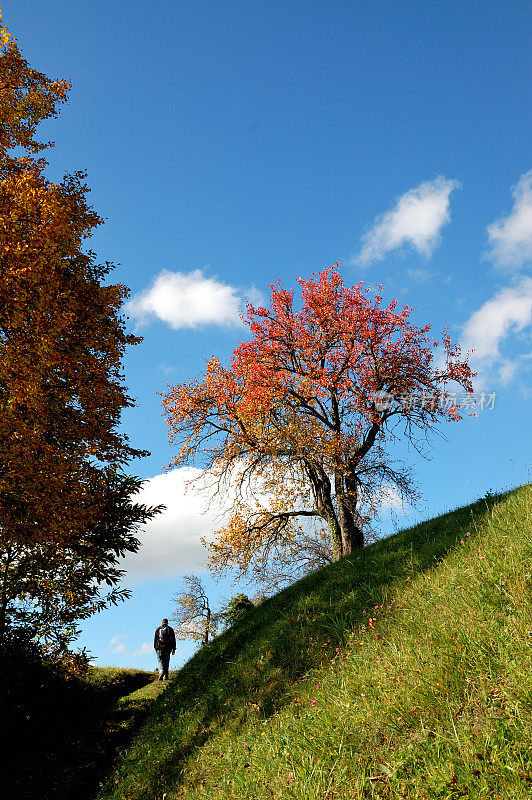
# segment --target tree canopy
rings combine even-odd
[[[137,527],[152,518],[159,511],[134,501],[134,497],[142,483],[138,478],[117,475],[107,480],[100,501],[100,513],[97,522],[86,526],[83,534],[60,546],[53,541],[44,540],[27,544],[11,540],[3,534],[0,538],[0,640],[7,629],[30,628],[42,644],[54,650],[65,652],[77,635],[79,621],[130,596],[130,590],[119,586],[124,573],[118,566],[119,559],[128,552],[136,552],[140,545],[135,533]]]
[[[213,612],[207,593],[200,578],[194,575],[187,575],[183,577],[184,586],[181,592],[176,593],[172,599],[175,605],[175,611],[172,619],[176,625],[175,634],[178,639],[189,639],[200,642],[202,646],[208,643],[216,634],[220,615]]]
[[[299,307],[294,304],[294,294],[278,282],[272,285],[270,307],[248,305],[245,320],[251,335],[234,350],[229,366],[223,366],[216,357],[210,358],[203,378],[171,387],[162,398],[170,439],[180,447],[170,467],[196,461],[212,477],[219,490],[237,490],[229,521],[218,532],[210,546],[212,567],[221,571],[230,566],[245,573],[296,538],[305,518],[319,518],[328,528],[335,560],[364,544],[361,514],[372,514],[383,491],[397,490],[403,497],[413,490],[408,468],[392,462],[387,445],[401,434],[413,442],[421,441],[439,420],[460,420],[460,408],[450,400],[445,387],[454,381],[471,393],[471,369],[445,331],[439,343],[429,337],[430,326],[418,327],[410,321],[411,308],[397,309],[397,300],[386,305],[361,282],[351,287],[345,286],[337,264],[308,279],[297,279],[302,293]],[[440,367],[433,362],[438,343],[442,355]]]
[[[118,556],[139,546],[133,530],[156,512],[126,500],[138,489],[138,482],[122,472],[131,460],[146,453],[132,447],[119,426],[122,410],[134,404],[123,383],[122,361],[126,348],[141,340],[127,332],[121,307],[129,292],[124,285],[107,282],[113,264],[99,262],[85,244],[102,220],[88,202],[85,173],[77,171],[56,183],[46,178],[47,162],[35,155],[52,144],[35,139],[38,122],[56,115],[70,88],[69,81],[48,79],[25,61],[12,34],[3,25],[0,13],[0,557],[3,573],[0,621],[4,626],[10,602],[30,602],[34,608],[56,610],[56,620],[78,617],[102,606],[95,598],[94,581],[115,585],[122,573],[116,568]],[[117,600],[120,592],[108,596]]]
[[[222,610],[221,615],[225,628],[229,628],[237,622],[245,617],[248,611],[254,608],[254,605],[251,599],[245,594],[241,592],[230,598]]]

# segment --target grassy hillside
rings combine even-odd
[[[146,720],[100,795],[102,800],[229,798],[322,800],[326,798],[489,798],[519,800],[532,797],[532,683],[530,672],[532,617],[532,487],[526,486],[502,496],[488,498],[405,531],[306,578],[250,612],[244,620],[200,652],[179,672],[164,694],[154,702]]]

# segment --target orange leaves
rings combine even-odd
[[[37,142],[34,137],[36,127],[40,121],[57,114],[56,106],[64,101],[71,86],[70,81],[54,81],[30,67],[21,55],[14,37],[3,24],[0,7],[0,162],[4,158],[6,150],[18,146],[34,153],[48,146],[50,144]]]
[[[127,597],[129,591],[115,587],[123,575],[117,564],[121,556],[138,548],[135,530],[159,511],[129,501],[142,483],[121,472],[131,459],[144,453],[134,449],[119,428],[121,410],[133,404],[123,383],[122,360],[126,347],[141,340],[126,333],[121,306],[128,293],[126,287],[102,285],[113,265],[96,263],[95,254],[82,248],[101,219],[88,203],[84,172],[78,172],[55,184],[45,177],[46,162],[30,157],[45,146],[34,138],[39,121],[55,115],[58,104],[65,100],[70,83],[51,80],[30,67],[20,54],[15,39],[2,27],[0,14],[0,585],[0,639],[8,625],[29,624],[42,640],[57,639],[63,647],[75,636],[76,621]],[[12,157],[10,149],[19,146],[27,155]]]
[[[116,470],[137,453],[117,429],[122,409],[132,404],[122,383],[121,362],[126,346],[140,340],[127,334],[119,309],[128,292],[123,286],[101,285],[111,266],[96,264],[93,253],[83,251],[83,243],[102,221],[87,202],[87,188],[83,171],[67,176],[57,184],[45,179],[46,162],[27,156],[11,157],[8,150],[16,145],[32,153],[44,147],[33,139],[38,121],[55,115],[57,104],[66,99],[69,83],[53,81],[31,68],[19,53],[15,40],[2,29],[0,20],[0,463],[0,525],[6,537],[19,541],[53,538],[57,541],[78,535],[95,517],[99,505],[97,485],[107,469]]]
[[[162,398],[171,440],[182,444],[174,465],[196,458],[229,481],[237,464],[241,473],[235,484],[241,489],[247,481],[267,483],[269,502],[262,510],[236,501],[230,521],[218,533],[210,552],[214,566],[231,564],[245,570],[288,533],[296,516],[313,515],[321,517],[330,529],[336,556],[346,553],[362,540],[357,508],[362,501],[371,515],[380,485],[395,485],[404,497],[410,486],[408,471],[393,467],[385,451],[386,440],[396,436],[388,421],[401,421],[408,439],[430,428],[438,418],[458,419],[457,407],[444,404],[446,383],[453,379],[469,390],[471,371],[445,333],[443,341],[447,365],[438,373],[432,367],[435,345],[428,335],[429,326],[417,327],[409,323],[410,308],[406,306],[398,312],[396,300],[384,307],[381,296],[371,297],[370,289],[362,284],[346,287],[336,264],[308,279],[297,278],[301,291],[301,304],[296,306],[294,292],[284,289],[278,281],[271,285],[271,301],[268,308],[248,305],[246,319],[251,337],[234,349],[229,369],[212,359],[202,380],[174,387]],[[294,491],[290,478],[298,474],[299,487]],[[386,403],[376,402],[380,392],[387,398]]]

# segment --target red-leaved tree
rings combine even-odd
[[[302,294],[300,307],[294,306],[294,294],[277,283],[271,286],[271,302],[269,308],[248,306],[246,320],[252,337],[235,348],[228,368],[213,356],[201,381],[179,384],[162,397],[171,441],[181,446],[172,466],[198,461],[217,482],[217,488],[234,498],[229,519],[210,545],[212,567],[220,572],[229,567],[260,574],[273,554],[298,538],[304,518],[321,518],[328,527],[335,560],[364,545],[361,509],[370,514],[382,492],[392,489],[407,497],[412,485],[408,470],[392,462],[386,445],[401,433],[414,443],[441,419],[460,420],[459,407],[450,401],[446,388],[453,381],[471,393],[471,370],[446,332],[441,341],[444,357],[439,368],[434,364],[436,342],[428,336],[429,326],[418,328],[410,322],[411,308],[398,309],[396,300],[384,307],[380,295],[372,299],[363,284],[345,286],[337,264],[308,280],[298,279]]]

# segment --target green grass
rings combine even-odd
[[[133,668],[133,669],[114,667],[91,667],[87,675],[82,682],[99,694],[111,698],[120,698],[130,694],[143,687],[148,687],[151,691],[156,677],[156,673]]]
[[[526,486],[502,496],[492,496],[402,532],[310,576],[267,601],[189,661],[154,702],[146,720],[100,794],[100,800],[252,799],[415,798],[492,798],[496,800],[524,800],[532,797],[532,752],[530,650],[532,626],[532,487]]]

